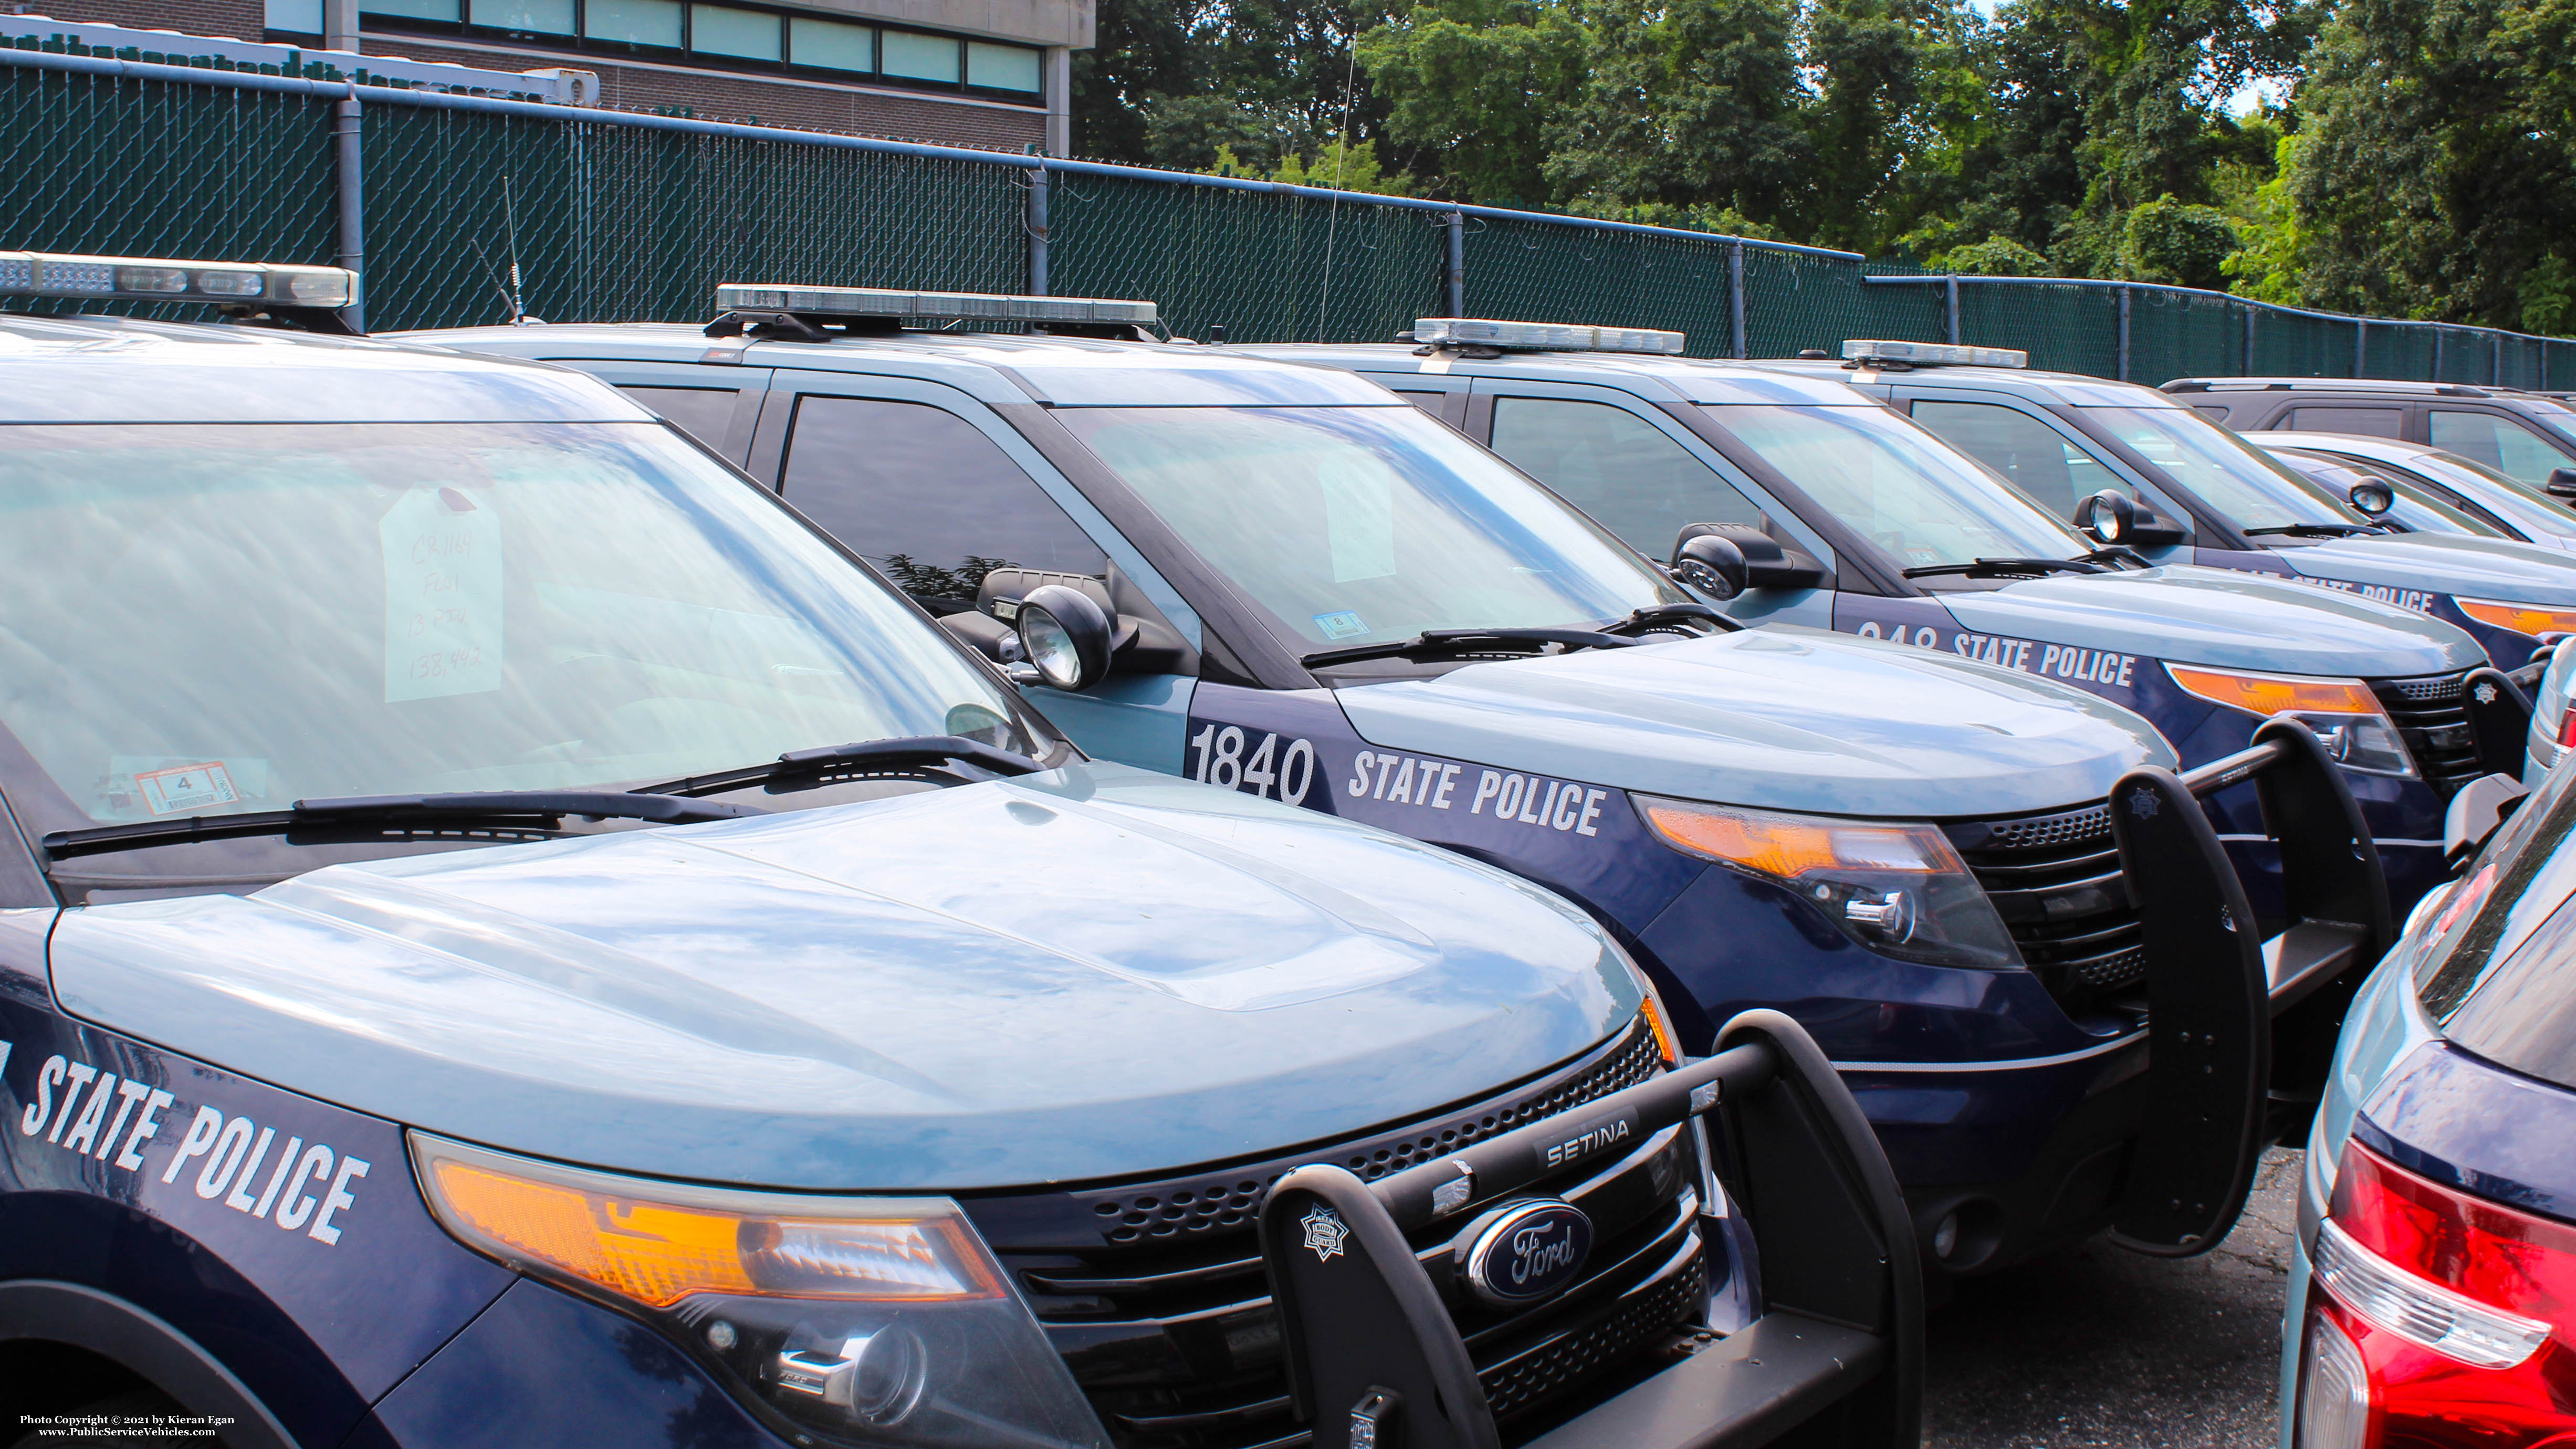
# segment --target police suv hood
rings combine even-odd
[[[1942,595],[1948,610],[1967,630],[2210,666],[2325,676],[2397,676],[2448,672],[2484,662],[2485,652],[2468,633],[2446,622],[2366,598],[2240,572],[2191,565],[2119,573],[2050,576],[1991,591]]]
[[[2400,535],[2361,535],[2281,548],[2274,555],[2300,575],[2510,602],[2576,608],[2576,565],[2564,551],[2518,541],[2446,534],[2412,533]]]
[[[776,1187],[963,1189],[1142,1174],[1332,1139],[1492,1091],[1574,1056],[1634,1018],[1642,1000],[1632,972],[1587,917],[1534,886],[1389,833],[1125,767],[1089,763],[1031,777],[758,818],[327,867],[244,897],[215,895],[69,911],[51,939],[54,988],[70,1012],[173,1050],[350,1108],[504,1149],[630,1172]]]
[[[2140,764],[2173,765],[2174,752],[2143,718],[2080,690],[1926,650],[1785,624],[1691,640],[1471,665],[1432,679],[1343,688],[1336,696],[1360,736],[1375,745],[1663,795],[1758,807],[1854,816],[1919,818],[2003,815],[2100,800],[2124,772]]]

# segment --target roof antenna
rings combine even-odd
[[[504,174],[505,212],[510,257],[509,274],[509,297],[512,326],[525,326],[540,319],[529,318],[524,306],[521,269],[516,231],[513,177]]]
[[[1352,102],[1355,84],[1356,44],[1356,14],[1353,15],[1353,33],[1350,37],[1343,112],[1336,157],[1336,169],[1331,206],[1328,215],[1328,232],[1319,305],[1317,343],[1324,343],[1332,275],[1331,270],[1338,215],[1339,195],[1342,187],[1347,157]]]

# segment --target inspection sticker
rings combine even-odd
[[[238,803],[241,797],[223,762],[205,762],[139,773],[134,777],[136,789],[149,813],[157,816]]]

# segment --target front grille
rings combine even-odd
[[[2145,974],[2142,933],[2122,875],[2107,804],[2051,814],[1949,824],[1943,828],[1995,906],[2025,960],[2055,998],[2071,1006],[2136,984]]]
[[[2486,773],[2466,711],[2465,673],[2368,681],[2395,726],[2421,774],[2446,801],[2456,789]]]
[[[1250,1227],[1267,1187],[1296,1164],[1330,1160],[1369,1180],[1454,1151],[1477,1140],[1547,1117],[1649,1078],[1660,1068],[1660,1052],[1650,1031],[1632,1030],[1624,1043],[1575,1072],[1499,1104],[1495,1103],[1332,1148],[1330,1157],[1313,1154],[1218,1174],[1196,1175],[1075,1195],[1099,1222],[1107,1243],[1127,1244]]]
[[[1662,1062],[1652,1034],[1641,1027],[1511,1091],[1398,1128],[1330,1146],[1297,1150],[1229,1169],[1057,1194],[969,1201],[966,1208],[1019,1282],[1054,1343],[1121,1449],[1240,1449],[1303,1443],[1305,1435],[1288,1413],[1278,1323],[1258,1254],[1255,1212],[1269,1186],[1296,1164],[1331,1161],[1372,1180],[1492,1134],[1566,1111],[1657,1074]],[[1669,1128],[1607,1168],[1589,1164],[1529,1190],[1574,1200],[1595,1221],[1595,1244],[1583,1280],[1548,1302],[1512,1314],[1488,1310],[1450,1283],[1449,1245],[1463,1224],[1453,1220],[1418,1233],[1413,1244],[1460,1325],[1499,1418],[1508,1418],[1554,1399],[1697,1318],[1705,1294],[1694,1163],[1685,1135]]]

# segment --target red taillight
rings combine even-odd
[[[2576,1429],[2576,1228],[2474,1197],[2415,1175],[2354,1142],[2343,1153],[2331,1212],[2320,1238],[2297,1442],[2304,1449],[2398,1449],[2402,1446],[2520,1446]]]
[[[2558,732],[2558,743],[2562,749],[2576,748],[2576,704],[2572,704],[2563,714]]]

